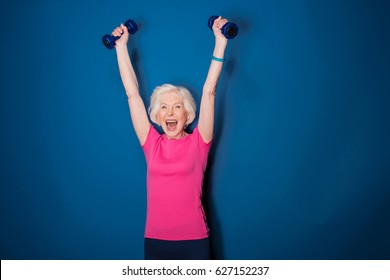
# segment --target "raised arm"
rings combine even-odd
[[[212,59],[211,62],[208,73],[205,83],[203,87],[203,91],[201,101],[199,118],[198,127],[199,132],[205,142],[208,143],[212,140],[213,136],[214,124],[214,106],[216,90],[221,71],[222,71],[223,61]],[[215,45],[213,55],[216,59],[217,58],[223,59],[225,50],[227,45],[227,40],[221,32],[222,26],[228,21],[220,17],[215,20],[212,28],[214,33],[215,39]]]
[[[116,49],[118,64],[122,81],[128,98],[128,102],[130,110],[130,113],[134,129],[139,140],[141,145],[145,143],[150,127],[150,123],[148,119],[146,109],[143,101],[139,93],[139,88],[137,78],[132,65],[128,51],[127,44],[128,38],[129,36],[127,28],[122,24],[112,32],[112,36],[121,36],[121,38],[116,41]]]

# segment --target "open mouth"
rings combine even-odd
[[[174,131],[176,129],[177,125],[178,122],[175,120],[168,120],[167,119],[166,124],[168,131]]]

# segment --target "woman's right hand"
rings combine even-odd
[[[126,46],[128,41],[129,35],[128,31],[125,25],[121,24],[121,25],[114,29],[113,33],[112,31],[112,36],[122,36],[117,40],[116,41],[116,46]]]

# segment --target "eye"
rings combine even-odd
[[[176,110],[177,109],[181,109],[181,105],[175,105]]]
[[[166,105],[162,105],[161,108],[161,109],[165,109],[163,110],[167,109],[167,106]]]

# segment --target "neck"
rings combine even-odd
[[[184,130],[182,131],[176,136],[171,137],[166,134],[166,138],[169,139],[173,139],[177,140],[182,138],[188,135],[187,134]]]

